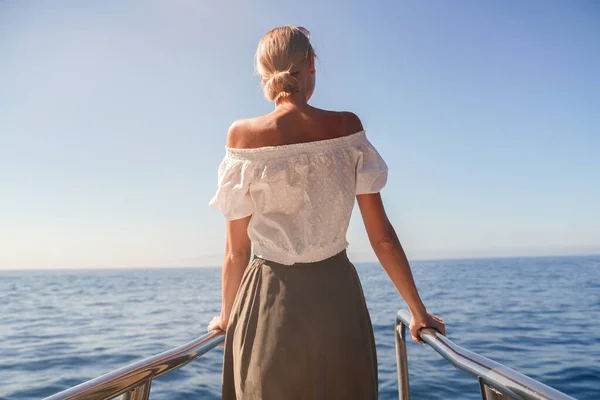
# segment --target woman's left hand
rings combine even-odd
[[[210,332],[216,330],[220,330],[224,332],[226,331],[227,325],[227,321],[226,321],[221,317],[223,316],[214,316],[207,328],[207,331]]]
[[[446,335],[445,325],[442,319],[436,315],[430,314],[426,314],[425,316],[419,319],[411,315],[411,321],[409,327],[410,332],[412,337],[415,342],[422,344],[424,343],[420,335],[420,330],[427,328],[434,329],[442,335]]]

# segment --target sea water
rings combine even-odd
[[[185,343],[203,334],[210,319],[220,311],[220,268],[182,268],[176,269],[115,269],[84,271],[0,271],[0,399],[39,399],[140,359]],[[517,258],[413,262],[412,266],[419,291],[429,311],[439,315],[446,321],[448,337],[457,344],[503,364],[579,399],[600,399],[600,256],[576,257]],[[358,263],[356,267],[361,278],[375,331],[379,368],[380,399],[398,399],[393,325],[397,310],[406,307],[382,268],[378,263]],[[431,348],[410,342],[408,346],[409,379],[412,397],[416,399],[480,399],[479,388],[476,380],[456,370]],[[219,347],[180,369],[156,379],[152,384],[151,399],[219,399],[223,350]]]

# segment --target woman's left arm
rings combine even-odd
[[[251,254],[251,243],[247,231],[251,216],[235,220],[228,220],[226,224],[226,242],[225,255],[222,273],[222,302],[221,315],[213,318],[208,327],[208,331],[219,329],[225,331],[228,323],[232,307],[245,270],[249,262]]]

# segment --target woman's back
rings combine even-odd
[[[219,168],[219,188],[210,204],[223,212],[227,219],[233,220],[252,215],[248,228],[248,235],[254,245],[254,251],[257,256],[288,265],[300,262],[315,262],[334,255],[347,248],[346,234],[356,195],[379,192],[387,181],[387,165],[368,140],[363,129],[347,134],[348,125],[354,130],[357,123],[346,124],[346,113],[333,113],[315,109],[316,118],[301,112],[290,112],[283,115],[272,115],[244,121],[231,129],[224,159]]]

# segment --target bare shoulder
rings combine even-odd
[[[335,132],[343,132],[343,134],[348,135],[356,133],[363,130],[363,126],[361,120],[355,113],[348,111],[338,111],[319,109],[314,109],[319,113],[320,120],[325,121],[325,125],[328,126],[330,131]]]
[[[227,135],[226,146],[230,148],[244,148],[247,141],[251,131],[252,127],[252,121],[248,119],[241,119],[234,121],[230,126]]]
[[[274,120],[267,115],[262,115],[262,116],[240,119],[231,124],[227,137],[227,147],[234,148],[254,148],[269,145],[268,140],[268,133],[274,130]]]
[[[356,133],[364,129],[361,121],[359,117],[355,113],[348,111],[341,112],[347,134],[351,134]]]

